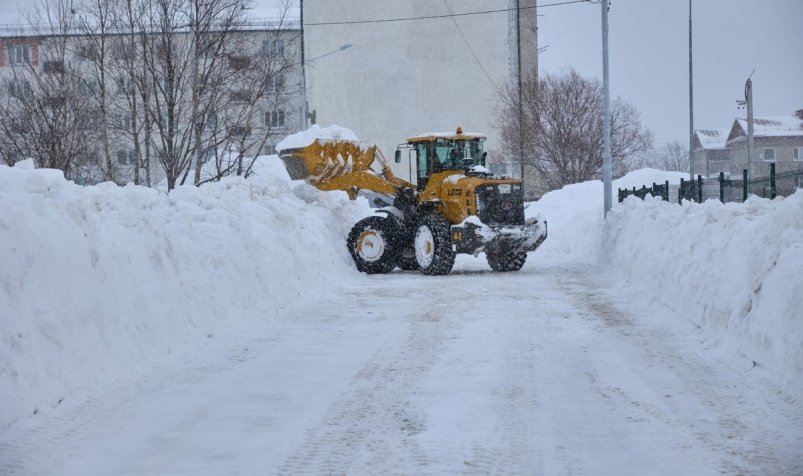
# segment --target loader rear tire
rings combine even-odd
[[[416,232],[414,245],[418,267],[423,274],[430,275],[446,275],[453,269],[455,257],[452,247],[449,222],[439,215],[427,215],[421,221]]]
[[[527,252],[486,252],[486,259],[488,263],[493,271],[502,272],[519,271],[523,266],[527,258]]]
[[[391,271],[397,266],[399,259],[398,232],[397,227],[390,217],[371,216],[357,222],[351,230],[348,237],[347,243],[349,251],[354,261],[358,271],[373,274],[387,273]]]

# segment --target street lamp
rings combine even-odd
[[[602,171],[603,173],[604,195],[604,214],[606,217],[608,212],[612,207],[612,169],[611,146],[610,101],[608,53],[608,0],[601,0],[602,20],[602,43],[603,65],[603,163]]]

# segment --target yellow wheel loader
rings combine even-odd
[[[417,186],[395,176],[388,162],[376,146],[363,148],[357,142],[316,140],[308,146],[280,151],[280,156],[292,179],[303,179],[322,190],[344,190],[353,200],[359,195],[367,197],[377,209],[378,214],[356,222],[347,239],[347,246],[358,270],[367,273],[387,273],[398,267],[405,270],[417,270],[428,275],[445,275],[451,271],[457,253],[477,254],[484,252],[493,271],[518,271],[524,265],[528,252],[535,250],[547,238],[547,223],[533,218],[525,220],[522,181],[514,179],[494,176],[485,168],[484,135],[464,132],[458,127],[454,133],[431,133],[413,137],[397,147],[395,161],[402,162],[402,152],[406,150],[411,177],[414,164]]]

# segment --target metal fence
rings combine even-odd
[[[679,185],[670,185],[668,181],[663,184],[652,183],[652,187],[644,187],[618,190],[618,199],[621,203],[626,197],[633,195],[643,199],[648,194],[656,197],[660,196],[663,200],[680,203],[684,200],[700,202],[711,199],[717,199],[723,202],[744,202],[750,194],[771,199],[777,196],[788,196],[803,187],[803,171],[794,171],[776,175],[774,162],[770,166],[770,176],[747,180],[747,170],[744,170],[741,179],[726,178],[722,172],[718,178],[705,179],[698,175],[696,181],[681,179]]]

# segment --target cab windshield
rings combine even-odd
[[[483,138],[475,139],[440,139],[433,141],[416,143],[416,153],[418,160],[418,179],[425,178],[431,174],[447,170],[464,170],[476,165],[483,165]]]

